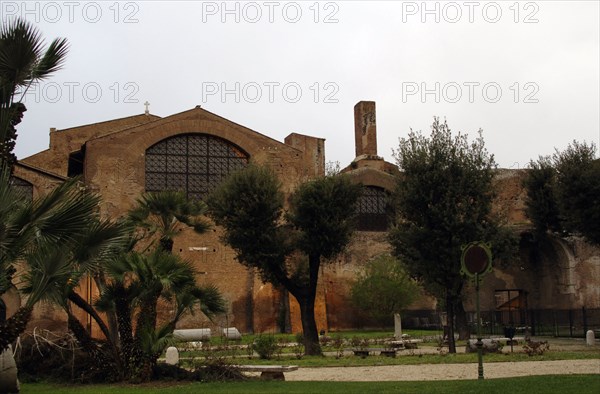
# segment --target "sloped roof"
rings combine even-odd
[[[212,118],[216,121],[222,122],[228,124],[234,128],[245,132],[253,134],[259,137],[267,139],[274,143],[286,148],[301,152],[300,150],[292,146],[286,144],[273,138],[216,114],[205,109],[197,105],[196,107],[171,115],[158,119],[154,121],[113,131],[96,137],[89,140],[97,140],[112,136],[116,134],[128,131],[131,132],[137,128],[142,129],[152,123],[152,126],[157,126],[175,121],[196,118],[199,114],[208,118]]]
[[[15,165],[31,171],[36,172],[49,177],[54,178],[58,180],[63,181],[67,180],[68,178],[52,172],[33,165],[28,164],[24,162],[18,161]]]

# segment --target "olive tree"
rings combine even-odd
[[[263,280],[278,286],[283,286],[299,302],[306,354],[321,354],[314,312],[317,284],[321,265],[342,251],[349,242],[354,226],[355,205],[360,193],[360,186],[352,184],[346,176],[338,175],[318,178],[300,185],[290,197],[289,210],[285,211],[284,197],[277,176],[268,168],[252,165],[232,175],[221,184],[208,199],[209,214],[224,230],[223,240],[235,250],[239,262],[248,267],[257,269]]]

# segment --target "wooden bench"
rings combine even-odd
[[[261,379],[268,380],[285,380],[284,373],[298,370],[298,366],[269,365],[234,365],[232,366],[243,372],[261,372]]]

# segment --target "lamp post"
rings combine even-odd
[[[489,273],[492,267],[492,256],[489,244],[481,242],[472,242],[464,247],[461,259],[461,273],[475,280],[476,296],[477,343],[476,344],[478,355],[478,379],[484,379],[483,362],[483,345],[481,332],[480,309],[480,295],[479,293],[481,276]]]

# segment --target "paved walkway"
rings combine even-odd
[[[288,381],[410,381],[478,379],[477,363],[471,364],[434,364],[387,366],[312,368],[300,368],[296,371],[286,373],[284,378]],[[537,375],[568,374],[600,374],[600,358],[591,360],[569,360],[547,361],[513,362],[506,362],[484,363],[484,378],[498,378]]]

